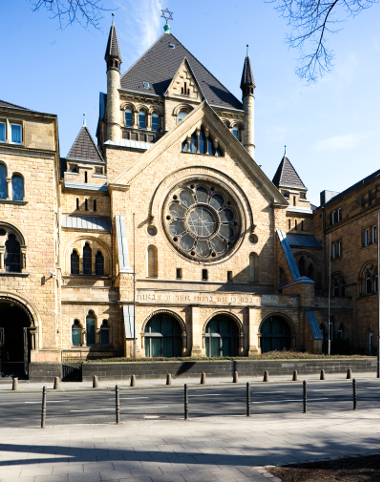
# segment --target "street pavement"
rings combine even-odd
[[[136,481],[153,482],[186,482],[231,481],[274,482],[280,481],[270,475],[270,466],[366,454],[380,453],[380,409],[369,410],[316,413],[291,413],[278,416],[258,415],[254,417],[213,417],[186,420],[136,420],[122,424],[49,426],[45,429],[0,428],[0,482],[93,482],[97,481],[118,482]]]

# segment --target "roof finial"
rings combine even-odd
[[[114,26],[114,18],[115,14],[113,12],[112,14],[112,26]]]
[[[83,113],[83,126],[86,126],[86,115],[87,114]]]
[[[169,11],[167,7],[165,10],[162,10],[161,8],[161,17],[164,18],[165,18],[166,22],[164,29],[165,33],[170,33],[170,27],[168,23],[168,20],[173,20],[173,16],[172,18],[173,12]]]
[[[247,43],[246,48],[246,56],[248,56],[249,52],[249,46]]]
[[[288,156],[287,155],[287,147],[285,144],[284,149],[284,157]]]

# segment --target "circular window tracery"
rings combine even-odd
[[[192,181],[173,188],[166,201],[163,216],[166,233],[173,244],[181,253],[192,259],[200,259],[204,261],[213,261],[223,257],[232,249],[239,237],[241,229],[241,220],[236,203],[226,191],[220,187],[204,181]]]

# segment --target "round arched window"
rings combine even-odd
[[[187,257],[204,261],[212,261],[222,258],[228,254],[235,245],[241,233],[241,217],[235,200],[222,188],[210,182],[198,181],[190,181],[174,188],[167,198],[164,208],[163,218],[165,230],[168,237],[177,250]]]

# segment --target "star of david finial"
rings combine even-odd
[[[165,10],[161,10],[161,17],[165,19],[166,21],[166,23],[164,27],[165,32],[169,33],[170,29],[170,27],[168,23],[169,20],[173,20],[173,12],[169,11],[167,7]]]

